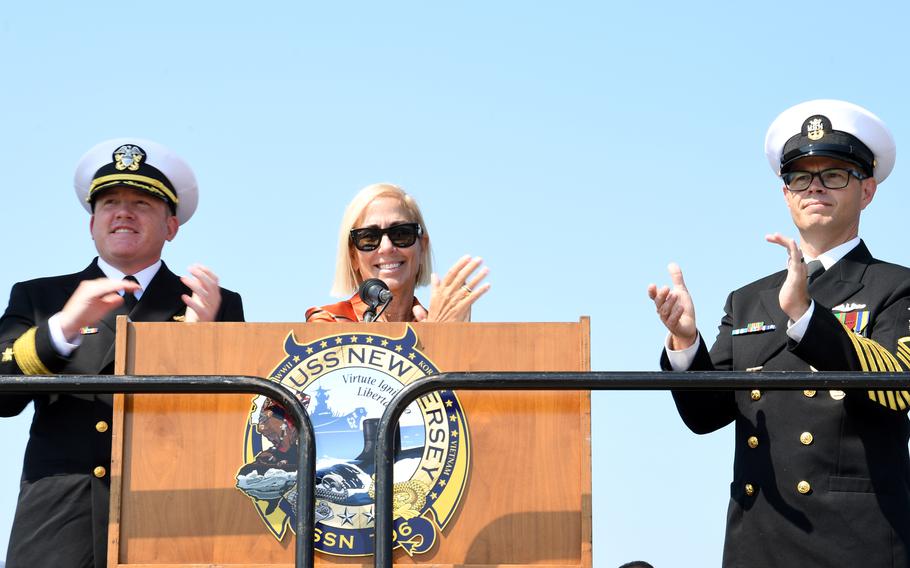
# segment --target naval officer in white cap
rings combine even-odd
[[[98,255],[82,272],[16,283],[0,325],[0,374],[111,374],[113,370],[115,317],[123,313],[135,321],[243,321],[241,296],[219,287],[216,275],[204,266],[194,265],[182,279],[170,271],[160,258],[165,242],[174,240],[180,226],[192,217],[199,199],[196,178],[186,162],[164,146],[148,140],[125,138],[103,142],[86,153],[78,164],[75,176],[76,196],[90,214],[89,227]],[[110,476],[112,399],[111,395],[4,395],[0,397],[0,416],[15,416],[33,401],[34,416],[25,456],[19,497],[7,555],[6,567],[100,568],[107,565],[107,534]]]
[[[910,269],[875,259],[859,237],[860,216],[895,165],[895,143],[881,119],[857,105],[838,100],[814,100],[791,107],[774,120],[766,135],[765,151],[774,173],[781,178],[783,196],[799,235],[798,242],[775,233],[766,239],[788,249],[788,268],[731,292],[711,351],[696,328],[694,307],[678,266],[670,264],[672,287],[649,286],[649,295],[669,333],[661,363],[664,370],[821,371],[891,370],[910,363],[910,357],[893,357],[884,348],[874,349],[872,339],[894,351],[910,333]],[[741,391],[675,392],[673,396],[682,419],[694,432],[703,434],[735,423],[735,455],[723,559],[725,567],[910,567],[910,460],[908,452],[910,393],[899,391],[765,391],[753,388],[745,378]]]

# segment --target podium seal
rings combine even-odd
[[[341,556],[361,556],[373,554],[375,475],[374,451],[379,419],[392,398],[406,385],[439,371],[429,358],[419,350],[417,335],[409,325],[402,337],[393,338],[373,333],[350,333],[327,336],[305,344],[299,344],[291,331],[284,341],[285,358],[272,370],[269,378],[293,390],[306,408],[316,433],[315,548],[324,553]],[[403,413],[396,434],[393,507],[395,543],[410,555],[425,553],[433,548],[438,533],[452,518],[464,491],[470,460],[470,439],[466,417],[454,391],[432,392],[411,403]],[[263,396],[254,398],[246,425],[243,447],[244,463],[237,472],[237,488],[249,497],[268,530],[280,541],[296,520],[297,431],[281,406]]]

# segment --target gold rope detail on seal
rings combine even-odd
[[[407,481],[393,484],[393,495],[392,500],[393,514],[393,518],[399,518],[410,519],[419,516],[426,503],[429,488],[423,482],[412,479]],[[375,478],[369,489],[368,493],[371,499],[375,499]]]

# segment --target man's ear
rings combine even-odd
[[[94,240],[93,231],[94,218],[94,214],[93,213],[90,217],[90,224],[89,222],[90,234],[91,237],[93,241]]]
[[[167,235],[166,240],[169,241],[173,240],[177,233],[179,229],[179,222],[176,216],[170,215],[167,219]]]
[[[872,177],[871,177],[861,181],[861,193],[862,191],[861,199],[862,209],[864,209],[868,204],[872,202],[874,196],[877,190],[877,181]]]

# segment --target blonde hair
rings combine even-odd
[[[388,197],[397,199],[408,212],[410,217],[409,221],[418,223],[424,232],[421,241],[423,248],[419,261],[416,286],[429,285],[432,271],[432,257],[426,224],[419,207],[413,197],[396,185],[385,183],[379,183],[367,186],[360,190],[345,209],[339,232],[335,276],[330,295],[337,297],[347,297],[354,293],[362,282],[362,278],[357,274],[352,263],[352,244],[350,240],[350,232],[361,221],[364,211],[376,199]]]

